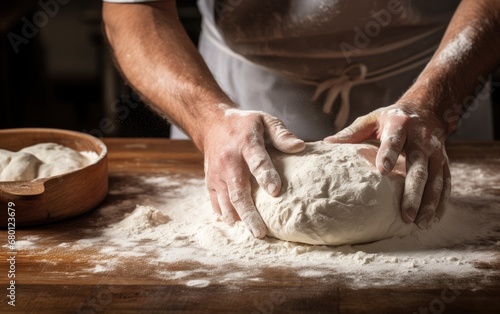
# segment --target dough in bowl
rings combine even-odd
[[[407,224],[401,219],[400,206],[404,185],[404,173],[396,170],[387,175],[381,175],[375,167],[375,159],[377,147],[367,144],[332,144],[324,142],[307,143],[305,151],[297,154],[286,154],[273,149],[269,151],[274,164],[282,180],[282,193],[277,197],[270,196],[254,182],[253,188],[255,204],[268,228],[268,235],[282,240],[321,245],[339,245],[371,242],[395,236],[407,236],[416,228],[414,224]]]
[[[54,143],[41,143],[32,146],[26,147],[16,152],[0,149],[0,181],[12,181],[31,180],[39,178],[45,178],[70,172],[84,167],[96,161],[99,158],[95,152],[79,152],[65,146]]]

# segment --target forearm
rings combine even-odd
[[[500,29],[500,1],[494,0],[463,0],[457,9],[435,54],[415,83],[401,98],[401,102],[407,102],[426,110],[430,110],[437,114],[443,123],[443,127],[448,134],[455,130],[461,113],[468,102],[464,100],[469,96],[475,96],[484,85],[488,75],[493,69],[500,64],[500,37],[498,33]]]
[[[131,86],[138,91],[146,102],[159,112],[167,116],[175,123],[189,133],[197,146],[202,150],[203,136],[207,128],[213,123],[217,121],[223,113],[223,108],[220,104],[232,105],[231,101],[226,96],[215,81],[196,48],[191,42],[177,18],[175,1],[165,1],[142,4],[124,4],[104,3],[103,10],[103,16],[107,37],[113,49],[116,60],[123,74]]]

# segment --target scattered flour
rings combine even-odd
[[[110,271],[112,268],[108,266],[98,264],[94,267],[93,272],[93,273],[97,273],[106,272]]]
[[[334,246],[300,244],[278,240],[273,238],[255,239],[240,221],[230,228],[212,213],[202,177],[180,180],[178,176],[115,178],[110,187],[111,200],[97,210],[83,232],[86,236],[76,239],[68,239],[52,248],[54,255],[61,257],[85,254],[85,260],[95,266],[86,269],[74,271],[72,276],[83,276],[94,273],[129,271],[124,265],[139,261],[141,269],[148,269],[148,274],[160,280],[183,280],[187,286],[198,287],[223,283],[259,282],[264,281],[266,269],[273,268],[302,277],[318,278],[336,276],[352,287],[376,287],[427,282],[435,282],[436,278],[451,277],[470,283],[470,275],[480,279],[471,284],[488,284],[488,278],[498,276],[498,271],[491,268],[477,266],[498,263],[500,250],[500,198],[493,193],[488,194],[485,190],[493,180],[500,180],[499,172],[482,170],[476,165],[452,163],[451,167],[454,183],[450,205],[446,214],[440,223],[432,226],[429,230],[419,230],[407,237],[387,239],[367,244]],[[16,249],[32,256],[42,255],[45,260],[50,252],[41,252],[35,244],[44,238],[31,237],[18,240]],[[134,194],[127,193],[134,188]]]
[[[472,40],[474,35],[474,30],[472,26],[468,26],[451,41],[447,45],[443,50],[439,53],[437,61],[439,65],[446,66],[453,62],[455,64],[460,62],[465,55],[472,49]]]
[[[191,280],[187,281],[186,285],[192,287],[199,287],[199,288],[208,286],[210,283],[210,281],[206,280]]]

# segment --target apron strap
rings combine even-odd
[[[310,85],[317,85],[316,90],[311,100],[316,101],[323,93],[328,92],[323,106],[323,112],[327,114],[331,113],[334,103],[340,94],[341,99],[341,103],[334,122],[336,130],[341,130],[345,125],[349,117],[350,105],[350,92],[351,88],[357,85],[370,83],[380,81],[393,76],[407,72],[428,63],[437,46],[433,46],[405,60],[377,70],[373,71],[369,73],[366,65],[362,63],[358,63],[349,65],[342,70],[339,75],[328,79],[319,83],[311,81],[302,80],[301,82]],[[353,72],[356,68],[357,72]]]

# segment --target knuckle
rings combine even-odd
[[[214,180],[211,178],[213,177],[206,176],[205,179],[205,183],[207,187],[207,189],[210,193],[217,190],[216,189],[215,187]]]
[[[413,149],[407,156],[408,161],[411,163],[417,163],[422,161],[426,159],[427,157],[423,150],[417,149]]]
[[[442,178],[435,178],[432,183],[431,186],[432,191],[430,191],[434,194],[438,194],[439,195],[443,189],[444,183]]]
[[[235,158],[235,155],[233,151],[228,149],[223,149],[219,154],[219,159],[221,164],[226,165],[232,163]]]
[[[267,120],[266,118],[266,123],[268,126],[276,129],[277,128],[284,128],[284,123],[279,119],[275,117],[269,116]]]
[[[409,116],[405,115],[404,116],[400,116],[400,122],[403,126],[407,126],[413,122],[414,120],[415,119]]]
[[[268,135],[270,135],[277,139],[291,135],[290,131],[286,128],[285,124],[279,119],[274,117],[271,117],[266,123],[268,130]]]
[[[278,139],[285,137],[292,135],[291,134],[289,130],[285,128],[285,127],[283,124],[279,126],[276,126],[274,130],[275,136]]]
[[[395,134],[391,134],[386,137],[386,140],[389,146],[393,148],[401,146],[402,142],[403,141],[402,136]]]
[[[245,193],[240,189],[233,189],[229,191],[229,197],[232,204],[236,207],[240,205],[245,203],[246,201]]]
[[[424,181],[426,180],[428,176],[428,172],[426,168],[424,167],[418,166],[414,168],[412,172],[412,176],[414,179],[420,181],[418,182]]]
[[[263,157],[265,156],[255,156],[251,158],[248,164],[251,171],[253,173],[260,170],[263,170],[268,167],[266,167],[266,159]]]
[[[276,171],[272,169],[267,169],[259,172],[255,177],[256,181],[262,186],[262,185],[267,186],[268,183],[279,181],[279,177]]]
[[[246,132],[246,133],[243,137],[241,142],[241,146],[243,150],[253,149],[257,147],[265,145],[264,144],[262,135],[261,128],[254,127],[250,132]]]

